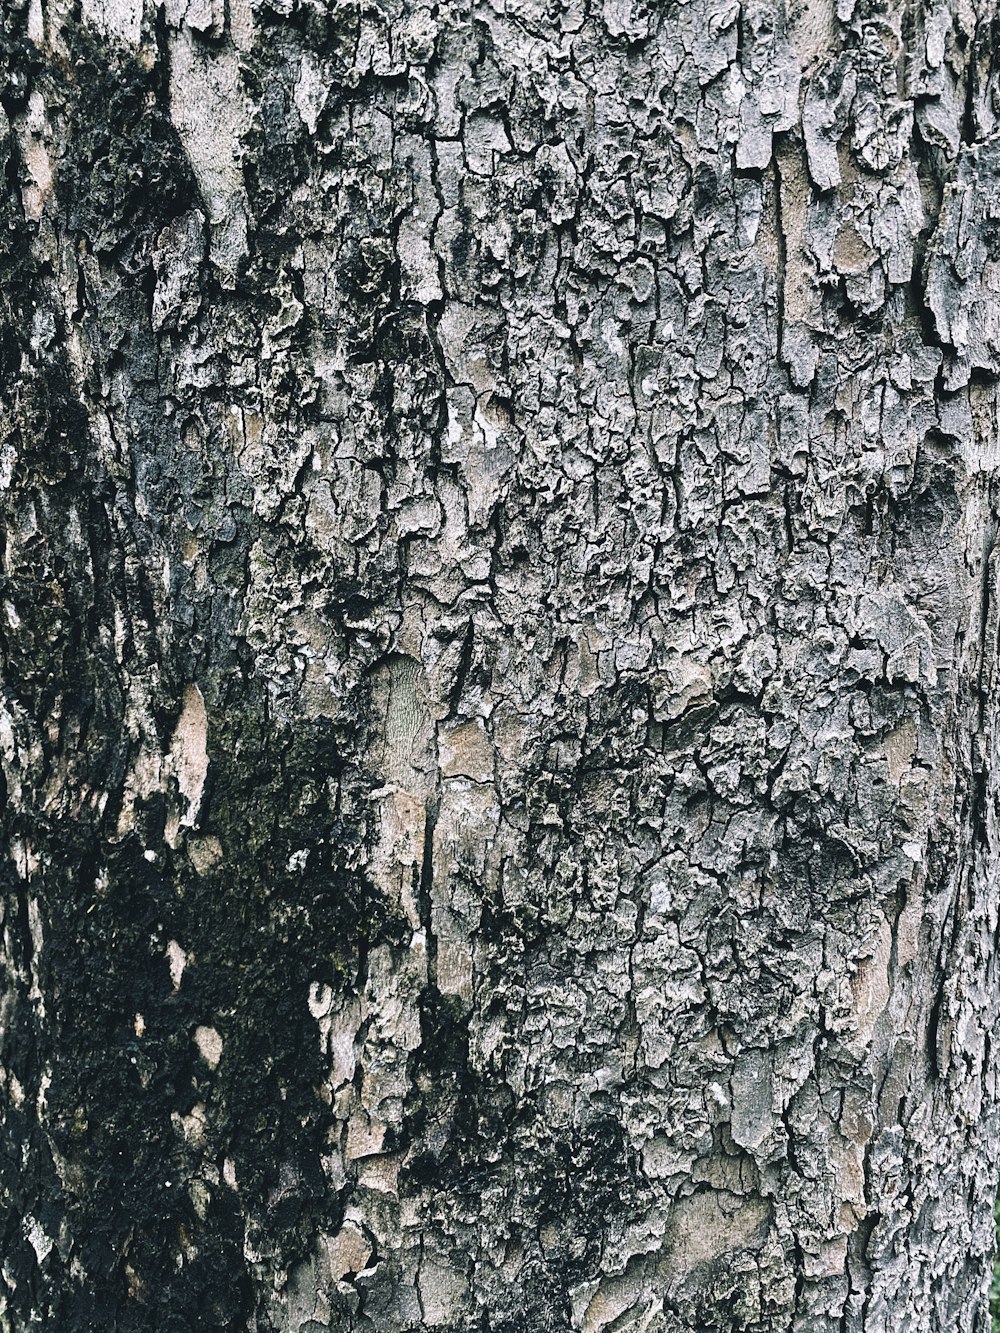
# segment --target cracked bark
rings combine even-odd
[[[1000,135],[994,8],[983,0],[810,0],[805,4],[556,0],[508,6],[307,0],[8,0],[0,13],[2,571],[0,757],[6,791],[0,1009],[0,1328],[80,1330],[581,1331],[983,1332],[997,1163],[996,764]]]

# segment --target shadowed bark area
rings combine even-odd
[[[0,968],[0,1330],[290,1333],[986,1333],[997,1157],[997,570],[1000,344],[1000,107],[995,7],[982,0],[586,1],[426,5],[422,0],[7,0],[0,12],[0,759],[4,785]]]

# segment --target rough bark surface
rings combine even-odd
[[[0,11],[0,502],[2,528],[0,761],[6,786],[0,1013],[0,1327],[6,1330],[222,1330],[711,1333],[983,1333],[997,1158],[997,491],[1000,346],[1000,85],[996,5],[985,0],[689,0],[370,0],[6,0]]]

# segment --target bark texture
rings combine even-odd
[[[0,506],[2,525],[0,761],[6,786],[0,1009],[0,1329],[556,1333],[984,1333],[997,1158],[997,494],[1000,333],[1000,85],[996,5],[989,0],[481,0],[6,0],[0,11]]]

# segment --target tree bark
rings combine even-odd
[[[995,6],[983,0],[733,0],[447,0],[8,0],[2,12],[0,762],[6,787],[0,1009],[0,1329],[150,1331],[628,1333],[985,1333],[997,1159],[997,501],[1000,253],[1000,107]]]

